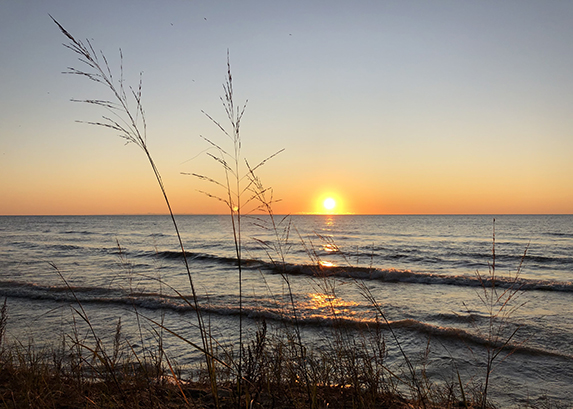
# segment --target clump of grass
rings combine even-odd
[[[6,408],[78,408],[82,407],[105,408],[113,407],[132,408],[207,408],[216,405],[223,409],[236,407],[289,409],[324,408],[432,408],[480,407],[480,401],[467,399],[461,407],[453,386],[443,391],[436,390],[423,402],[415,397],[407,398],[398,392],[397,384],[388,378],[398,379],[385,364],[387,353],[381,324],[373,325],[362,332],[360,336],[317,349],[307,349],[305,363],[309,381],[302,377],[300,350],[292,333],[279,330],[270,331],[265,321],[261,321],[257,333],[243,345],[243,396],[235,395],[236,373],[231,369],[236,363],[231,355],[225,355],[230,364],[219,366],[218,379],[217,398],[212,396],[209,368],[197,369],[193,377],[187,377],[167,358],[164,365],[151,357],[159,355],[163,345],[158,341],[155,354],[139,354],[123,334],[120,320],[114,332],[107,341],[91,331],[82,336],[79,322],[75,327],[74,333],[65,335],[60,346],[51,350],[38,350],[31,344],[3,344],[0,359],[0,398]],[[5,307],[0,321],[7,323],[7,312]]]
[[[40,408],[121,407],[130,408],[151,407],[164,408],[181,406],[185,403],[175,387],[175,383],[169,382],[169,376],[157,362],[149,359],[142,359],[123,336],[121,329],[121,321],[118,321],[109,351],[100,337],[81,336],[77,324],[73,333],[64,336],[59,347],[39,349],[31,341],[26,345],[16,342],[9,344],[2,338],[0,361],[0,400],[4,408]],[[7,305],[5,301],[1,311],[0,332],[4,334],[7,321]]]
[[[520,328],[510,324],[510,317],[525,304],[518,302],[521,291],[520,275],[529,246],[526,247],[514,274],[508,277],[503,288],[497,285],[498,277],[496,267],[496,250],[495,217],[493,223],[492,248],[492,260],[488,267],[488,275],[476,271],[476,276],[480,284],[480,290],[476,293],[481,304],[485,309],[487,324],[485,329],[481,329],[473,319],[472,324],[478,332],[484,332],[486,341],[485,373],[482,387],[480,389],[480,405],[482,409],[487,407],[491,375],[496,366],[514,353],[520,345],[513,342]]]

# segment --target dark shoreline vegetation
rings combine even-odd
[[[358,407],[368,408],[457,407],[476,407],[473,403],[454,400],[454,390],[427,390],[428,394],[440,394],[416,403],[416,399],[405,399],[397,390],[397,380],[389,379],[383,365],[385,346],[379,330],[376,334],[377,340],[370,345],[348,341],[331,354],[309,351],[305,359],[305,367],[312,379],[309,383],[301,382],[297,344],[283,334],[269,335],[263,320],[255,337],[246,344],[243,353],[243,395],[239,396],[231,365],[236,357],[228,357],[229,362],[217,361],[217,399],[213,394],[208,373],[205,367],[196,369],[192,380],[188,380],[162,350],[162,337],[157,337],[157,345],[139,354],[135,352],[135,347],[124,338],[118,321],[114,338],[106,342],[93,333],[94,339],[87,340],[77,332],[64,336],[59,347],[48,350],[37,350],[33,344],[3,344],[0,353],[0,391],[3,407],[62,408],[90,407],[163,408],[187,407],[208,408],[260,407],[267,408],[335,408]],[[3,336],[7,320],[6,300],[1,311],[0,336]],[[85,318],[82,311],[77,314]]]
[[[79,41],[54,20],[68,41],[65,46],[75,53],[85,70],[69,68],[68,73],[85,77],[104,86],[111,94],[110,100],[78,100],[102,108],[108,113],[99,121],[88,123],[114,130],[123,138],[143,150],[163,195],[178,241],[183,272],[187,275],[191,297],[183,297],[182,290],[170,287],[193,311],[193,320],[184,324],[198,328],[200,339],[188,339],[166,326],[163,321],[150,319],[134,306],[132,311],[140,332],[134,338],[123,333],[121,318],[114,322],[114,335],[104,337],[96,330],[81,302],[56,265],[51,265],[75,301],[70,305],[74,330],[54,340],[51,348],[37,348],[32,341],[6,342],[6,324],[10,318],[10,305],[4,300],[0,318],[0,394],[3,408],[152,408],[483,408],[495,408],[488,393],[492,371],[522,345],[512,342],[519,329],[508,325],[508,319],[519,307],[521,262],[513,276],[504,279],[503,286],[497,284],[495,257],[495,230],[493,237],[492,260],[488,274],[476,273],[479,300],[488,312],[483,372],[469,379],[456,370],[450,380],[432,379],[427,375],[425,361],[431,344],[417,357],[409,356],[375,296],[364,283],[354,279],[354,285],[376,312],[375,320],[362,328],[358,335],[341,324],[335,307],[335,278],[323,264],[313,245],[302,238],[288,217],[274,215],[272,205],[275,201],[272,190],[263,185],[255,172],[278,152],[252,167],[241,155],[240,123],[246,106],[235,106],[231,71],[229,62],[222,101],[229,123],[228,128],[205,114],[224,135],[231,148],[204,138],[213,153],[206,153],[219,164],[223,172],[222,182],[208,176],[196,174],[191,175],[213,188],[205,194],[227,205],[232,225],[229,240],[234,243],[239,307],[237,332],[239,341],[235,347],[219,343],[211,331],[209,316],[197,297],[187,254],[159,171],[147,147],[145,114],[143,109],[141,80],[136,88],[125,88],[122,66],[116,79],[103,53],[95,51],[89,40]],[[271,330],[264,319],[258,320],[256,332],[248,334],[243,325],[242,272],[248,261],[243,255],[242,218],[247,214],[262,214],[259,226],[274,235],[274,240],[259,242],[275,270],[283,279],[290,305],[283,310],[281,324]],[[333,326],[332,337],[327,344],[316,348],[301,336],[301,325],[288,274],[287,249],[293,236],[305,246],[317,285],[329,297]],[[190,369],[181,367],[164,349],[164,340],[172,336],[201,354],[201,363]],[[400,365],[388,365],[389,345],[401,361]],[[337,245],[326,237],[318,236],[335,250]],[[524,405],[520,407],[555,407],[548,403],[543,406]]]
[[[483,402],[483,383],[462,384],[461,379],[438,383],[426,377],[425,368],[408,370],[403,367],[399,372],[386,366],[387,344],[385,331],[392,328],[379,323],[368,327],[357,338],[342,326],[334,331],[338,335],[327,348],[316,350],[304,347],[304,360],[300,359],[299,347],[288,326],[271,334],[264,320],[260,321],[256,334],[243,345],[242,386],[238,387],[235,373],[237,355],[213,348],[217,381],[215,396],[206,365],[200,365],[189,371],[182,370],[163,350],[163,340],[171,332],[160,323],[154,322],[157,329],[153,334],[156,343],[141,349],[122,332],[121,318],[116,323],[113,336],[104,339],[94,330],[81,304],[72,307],[79,321],[73,332],[61,335],[61,340],[53,348],[35,348],[33,341],[6,343],[5,331],[9,316],[6,299],[0,313],[0,394],[3,408],[177,408],[181,407],[200,408],[447,408],[497,408],[492,402]],[[545,405],[524,405],[519,408],[557,408],[549,403]],[[87,332],[80,329],[82,322],[89,328]]]

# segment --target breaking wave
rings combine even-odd
[[[487,275],[478,276],[464,275],[453,275],[417,272],[405,269],[345,266],[337,266],[325,264],[314,264],[274,263],[250,259],[240,261],[245,268],[259,269],[277,274],[304,275],[316,277],[334,277],[358,280],[375,280],[384,282],[458,286],[467,287],[495,286],[502,288],[511,288],[523,291],[548,291],[573,292],[573,282],[564,281],[536,280],[518,278],[517,280],[509,277],[497,276],[494,281]],[[224,265],[234,266],[238,265],[236,257],[222,257],[209,254],[187,252],[188,259],[203,262],[211,262]],[[182,253],[175,251],[158,252],[156,256],[167,259],[173,259],[182,258]]]

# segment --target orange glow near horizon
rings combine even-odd
[[[308,214],[332,216],[352,214],[571,214],[573,210],[571,206],[573,195],[566,191],[557,199],[550,197],[546,189],[537,189],[531,192],[503,192],[499,189],[490,189],[493,194],[486,195],[479,186],[474,186],[475,190],[456,195],[443,191],[405,191],[382,189],[383,195],[372,191],[364,193],[352,191],[352,186],[343,194],[352,200],[343,199],[341,195],[330,192],[313,195],[311,186],[300,191],[290,191],[286,187],[280,196],[282,200],[273,204],[274,214]],[[167,214],[165,203],[153,183],[143,184],[121,184],[104,186],[93,183],[83,185],[71,183],[69,187],[55,185],[35,186],[33,191],[27,190],[23,184],[8,190],[0,206],[0,215],[74,215],[107,214]],[[170,198],[175,214],[227,214],[229,210],[223,203],[186,188],[170,190]],[[323,204],[329,196],[335,201],[336,206],[329,211]]]
[[[361,185],[343,181],[332,187],[317,189],[318,180],[311,180],[305,183],[278,185],[275,190],[280,201],[273,203],[274,214],[308,214],[334,216],[352,214],[572,214],[573,195],[571,190],[562,190],[559,197],[552,196],[553,184],[546,184],[537,188],[517,183],[508,188],[506,183],[457,183],[455,191],[450,190],[447,182],[424,185],[419,182],[387,183],[377,186],[373,180],[368,185],[377,187],[367,189]],[[141,214],[167,214],[166,205],[154,181],[144,171],[142,176],[130,174],[120,180],[109,181],[100,175],[92,176],[87,181],[72,174],[69,178],[53,177],[54,183],[42,184],[32,178],[23,181],[9,180],[6,187],[6,192],[0,205],[0,215],[38,215]],[[184,178],[168,178],[169,196],[175,214],[227,214],[229,210],[223,203],[195,190],[197,186]],[[324,203],[330,197],[336,206],[328,210]]]

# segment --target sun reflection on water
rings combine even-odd
[[[321,260],[318,262],[320,267],[324,267],[327,268],[331,267],[335,267],[337,266],[333,263],[329,261],[323,260]]]
[[[330,232],[334,228],[335,222],[335,221],[334,217],[330,216],[325,216],[324,223],[322,227],[321,228],[322,231]]]
[[[323,246],[322,247],[325,252],[333,253],[334,252],[339,252],[339,247],[332,243],[325,243],[321,245]]]
[[[339,315],[354,315],[357,313],[351,310],[351,307],[355,307],[359,305],[358,303],[351,301],[346,301],[336,297],[337,296],[321,293],[309,293],[308,295],[310,299],[306,307],[314,312],[314,316],[318,316],[325,319],[332,318],[334,314]]]

